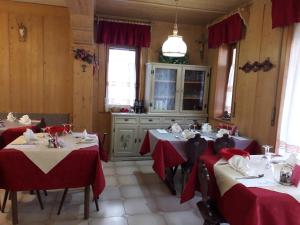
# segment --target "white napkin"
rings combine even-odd
[[[30,125],[31,124],[31,120],[28,115],[23,115],[19,120],[20,123],[26,125]]]
[[[11,122],[15,121],[16,119],[13,114],[12,112],[9,112],[7,116],[7,120]]]
[[[82,133],[82,139],[87,139],[88,135],[86,128]]]
[[[229,136],[230,132],[230,131],[226,129],[220,129],[217,133],[216,135],[218,138],[223,137],[224,134],[228,134]]]
[[[234,155],[236,156],[232,156],[228,161],[229,165],[234,169],[239,172],[243,175],[245,176],[249,175],[250,170],[249,165],[249,158],[243,157],[244,156]]]
[[[185,129],[182,133],[182,137],[186,139],[190,139],[195,137],[195,133],[189,130]]]
[[[202,132],[211,132],[212,130],[212,126],[208,123],[204,123],[201,128]]]
[[[32,141],[37,140],[37,137],[36,136],[31,129],[26,129],[26,130],[23,134],[24,137],[26,141],[26,143],[30,143]]]
[[[293,167],[297,164],[298,160],[297,158],[297,154],[293,153],[292,152],[286,160],[286,163],[292,166]]]
[[[173,133],[178,133],[182,132],[182,128],[176,123],[174,123],[171,127],[172,134]]]

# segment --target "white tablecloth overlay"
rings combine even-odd
[[[78,143],[82,139],[76,138],[70,135],[62,136],[58,138],[63,141],[66,147],[60,148],[48,148],[48,143],[46,138],[40,137],[43,135],[39,134],[38,137],[38,144],[21,144],[26,142],[23,136],[21,136],[4,148],[7,149],[15,149],[21,151],[38,167],[46,174],[50,171],[61,161],[68,155],[73,151],[76,150],[93,146],[98,145],[98,137],[95,141],[87,143]]]
[[[251,175],[264,174],[264,177],[255,179],[236,179],[244,176],[232,168],[229,164],[225,164],[227,160],[221,159],[214,165],[214,172],[216,179],[217,184],[221,195],[222,196],[230,189],[235,185],[240,183],[248,187],[257,187],[265,189],[282,193],[288,194],[294,198],[300,203],[300,187],[290,186],[284,186],[275,181],[279,179],[279,177],[274,178],[273,171],[272,173],[272,168],[268,169],[265,169],[265,164],[263,160],[261,155],[251,155],[250,165],[251,171]]]

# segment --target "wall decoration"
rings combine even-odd
[[[239,69],[245,72],[246,73],[247,73],[251,72],[252,68],[252,65],[249,61],[246,63],[241,67],[239,67]]]
[[[21,42],[25,42],[27,37],[27,30],[26,26],[22,23],[18,23],[18,27],[19,41]]]
[[[96,69],[98,69],[99,66],[95,54],[92,54],[88,51],[84,49],[80,49],[78,48],[73,50],[74,54],[74,58],[78,60],[80,60],[88,64],[93,64],[93,73],[95,73]],[[82,64],[82,72],[86,72],[86,69],[87,65],[86,64]]]
[[[256,61],[253,63],[249,62],[249,61],[246,63],[241,67],[238,68],[246,73],[253,72],[257,72],[261,70],[264,72],[267,72],[271,70],[274,66],[274,65],[270,60],[270,58],[267,58],[266,60],[261,63],[257,61]]]
[[[161,51],[160,50],[159,57],[159,62],[161,63],[178,64],[189,64],[189,59],[188,54],[184,54],[186,55],[183,57],[168,57],[163,55]]]

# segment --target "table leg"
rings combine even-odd
[[[12,221],[13,225],[19,224],[18,223],[18,215],[17,200],[17,192],[13,191],[11,193],[12,209]]]
[[[89,217],[89,209],[90,193],[90,186],[86,186],[84,192],[85,192],[84,195],[84,219],[88,219]]]
[[[172,168],[167,168],[166,171],[166,177],[164,181],[170,191],[172,195],[176,195],[176,191],[175,186],[174,179],[178,166],[176,166]]]

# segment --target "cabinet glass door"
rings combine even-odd
[[[181,109],[184,111],[203,111],[205,103],[204,104],[205,98],[205,85],[206,71],[184,69],[183,86],[182,107]]]
[[[155,68],[154,71],[154,77],[153,108],[156,111],[172,111],[176,110],[177,84],[177,79],[178,69],[174,68],[175,69],[169,68]]]

